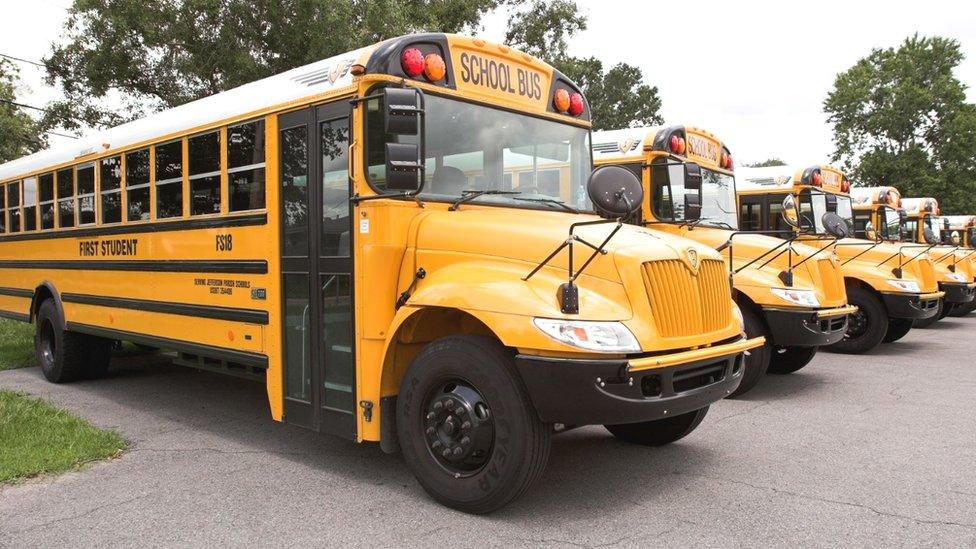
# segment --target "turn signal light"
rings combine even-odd
[[[415,78],[425,71],[425,60],[423,55],[419,49],[415,48],[409,48],[404,50],[401,56],[401,65],[405,73],[409,76]]]
[[[566,89],[560,88],[555,91],[553,99],[553,107],[559,112],[564,113],[568,112],[571,106],[571,97],[569,93]]]
[[[685,140],[681,137],[677,135],[672,135],[669,140],[669,147],[672,153],[677,154],[684,154],[686,150],[686,145]]]
[[[569,105],[568,110],[569,114],[573,116],[577,116],[581,115],[584,109],[584,104],[582,95],[577,92],[573,92],[569,97]]]
[[[446,65],[442,57],[435,53],[429,53],[424,58],[424,74],[427,79],[432,82],[436,82],[442,80],[446,74]]]

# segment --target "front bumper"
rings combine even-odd
[[[829,309],[813,310],[805,310],[770,308],[763,309],[770,332],[772,345],[785,347],[790,346],[823,346],[830,345],[839,341],[843,338],[847,328],[847,320],[849,315],[857,311],[857,306],[846,306]]]
[[[588,360],[539,357],[530,355],[518,355],[515,362],[539,417],[543,422],[576,425],[635,423],[671,417],[703,408],[725,397],[737,388],[741,380],[744,351],[763,345],[765,340],[760,337],[689,351],[631,359]]]
[[[941,291],[924,294],[886,293],[881,294],[890,318],[901,319],[925,319],[930,318],[938,313],[939,301],[945,294]]]
[[[959,283],[939,282],[939,287],[941,291],[945,292],[944,301],[947,303],[967,303],[972,301],[976,292],[976,284],[972,283]]]

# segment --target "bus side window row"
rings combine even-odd
[[[226,128],[226,144],[222,143],[222,131],[216,130],[152,146],[140,149],[8,183],[0,188],[0,233],[55,229],[55,217],[58,228],[65,228],[99,223],[106,224],[150,220],[150,182],[155,191],[156,219],[182,218],[184,211],[183,180],[188,179],[189,216],[218,214],[222,211],[221,184],[222,161],[227,164],[227,211],[234,212],[265,208],[265,120],[259,119]],[[96,202],[100,203],[101,220],[96,219]],[[123,192],[125,196],[126,210],[123,217],[122,204]],[[96,190],[95,169],[99,174],[99,184]]]

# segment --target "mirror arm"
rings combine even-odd
[[[828,249],[837,244],[838,239],[834,238],[823,247],[819,249],[815,252],[809,256],[805,258],[795,265],[793,265],[793,269],[794,268],[798,267],[807,261],[818,255],[821,252]]]

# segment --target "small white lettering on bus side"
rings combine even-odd
[[[79,256],[85,257],[108,256],[132,256],[137,255],[138,243],[138,239],[134,238],[130,239],[87,240],[79,241]]]

